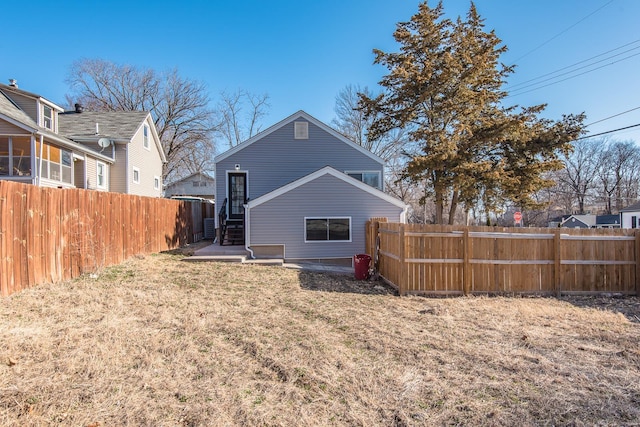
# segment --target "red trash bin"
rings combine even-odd
[[[354,256],[354,262],[355,278],[358,280],[365,280],[369,278],[369,268],[371,260],[371,256],[364,254],[358,254]]]

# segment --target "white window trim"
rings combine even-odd
[[[101,189],[107,189],[107,168],[106,163],[100,161],[96,161],[96,188]],[[103,170],[103,185],[99,184],[100,180],[99,179],[100,174],[99,173],[99,166],[102,166]]]
[[[348,175],[351,174],[377,174],[378,176],[378,182],[380,183],[380,187],[373,187],[378,189],[382,191],[383,189],[382,173],[378,170],[348,170],[344,173]],[[363,182],[364,184],[364,181],[360,181]]]
[[[47,129],[54,131],[54,109],[51,107],[47,105],[43,104],[42,109],[42,126]],[[49,109],[51,113],[51,117],[46,117],[45,112],[48,108]],[[46,125],[46,120],[50,120],[49,126]]]
[[[132,182],[138,184],[140,184],[140,178],[141,176],[140,169],[136,167],[133,167]],[[136,171],[137,173],[138,178],[136,181]]]
[[[145,149],[150,151],[150,129],[148,125],[144,123],[143,128],[143,146]],[[146,132],[146,137],[145,134],[145,130]]]
[[[348,243],[352,242],[352,216],[311,216],[309,217],[304,217],[303,223],[304,243]],[[349,223],[349,240],[307,240],[307,236],[306,221],[309,219],[319,219],[323,220],[338,219],[348,219]]]
[[[154,176],[154,189],[156,190],[160,190],[161,186],[161,178],[158,176]]]

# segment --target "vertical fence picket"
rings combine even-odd
[[[199,234],[200,226],[191,226],[192,221],[203,222],[201,216],[209,211],[203,209],[191,211],[189,207],[192,202],[151,198],[77,189],[42,188],[30,185],[0,180],[0,295],[6,296],[31,286],[43,283],[64,280],[108,266],[122,262],[126,257],[140,253],[148,253],[171,249],[193,241]]]

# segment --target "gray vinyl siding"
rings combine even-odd
[[[250,245],[285,245],[285,257],[289,259],[310,258],[349,258],[365,250],[365,223],[372,217],[386,217],[391,221],[399,222],[403,209],[330,175],[324,175],[253,208],[250,212]],[[319,242],[305,243],[305,217],[351,217],[351,242]]]
[[[216,163],[216,194],[219,201],[227,197],[227,171],[233,171],[238,163],[240,170],[248,172],[248,198],[253,200],[275,189],[294,181],[326,166],[330,166],[342,172],[363,170],[370,171],[383,171],[382,164],[322,129],[309,122],[309,139],[294,139],[294,121],[292,121],[241,150]],[[305,121],[301,118],[295,121]]]

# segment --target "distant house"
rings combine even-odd
[[[560,223],[559,227],[574,228],[591,228],[595,227],[596,221],[596,215],[588,214],[584,214],[582,215],[571,215],[566,218]]]
[[[404,222],[407,208],[404,203],[383,192],[384,161],[378,157],[303,111],[299,111],[215,158],[216,202],[221,206],[217,224],[220,230],[220,244],[243,242],[255,257],[276,257],[293,260],[351,261],[352,256],[365,250],[365,222],[373,217],[387,217],[389,221]],[[235,237],[230,237],[230,230],[234,231]]]
[[[596,216],[596,221],[595,228],[621,228],[621,221],[620,214],[611,214],[607,215],[600,215]]]
[[[637,202],[624,208],[620,210],[621,218],[621,227],[624,228],[632,228],[630,229],[640,228],[640,202]]]
[[[165,189],[165,197],[182,196],[190,196],[213,200],[215,197],[215,179],[207,174],[201,172],[197,172],[167,185]]]
[[[146,112],[130,112],[86,113],[78,106],[74,112],[65,112],[63,108],[39,95],[19,89],[13,79],[9,85],[0,84],[0,179],[16,181],[39,186],[92,189],[156,197],[160,197],[162,189],[162,167],[166,160],[151,115]]]

